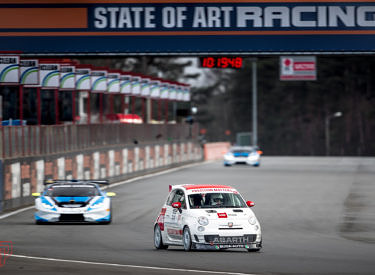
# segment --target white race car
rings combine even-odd
[[[257,147],[245,146],[233,146],[224,156],[224,166],[231,166],[235,164],[246,164],[251,165],[256,167],[260,166],[260,157],[262,153],[262,151],[258,150]]]
[[[157,249],[166,249],[169,245],[176,246],[183,246],[186,251],[193,249],[213,249],[244,248],[249,251],[259,251],[262,246],[262,238],[260,225],[254,213],[250,208],[255,204],[250,201],[245,202],[237,190],[229,186],[221,185],[176,185],[170,187],[170,192],[166,201],[162,208],[160,213],[154,224],[154,244]]]
[[[33,193],[32,195],[36,197],[35,202],[36,211],[34,215],[36,224],[40,224],[52,222],[86,222],[103,223],[107,224],[111,222],[112,218],[111,197],[116,195],[112,192],[105,192],[100,189],[98,184],[108,184],[108,181],[86,180],[49,180],[45,182],[46,188],[42,193]]]

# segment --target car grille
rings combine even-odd
[[[73,201],[69,202],[58,202],[55,200],[54,200],[56,204],[60,207],[66,207],[71,208],[84,207],[89,203],[87,202],[77,202]]]
[[[219,228],[219,230],[241,230],[244,228],[240,227],[230,227],[232,228],[228,227],[223,227],[225,228]]]
[[[210,235],[204,235],[205,241],[212,244],[244,244],[251,243],[255,242],[257,235],[255,234],[245,234],[247,235],[239,236],[230,236]]]
[[[61,222],[81,222],[85,221],[84,216],[83,214],[61,214],[59,220]]]

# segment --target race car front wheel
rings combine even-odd
[[[167,249],[168,247],[168,245],[164,245],[163,243],[161,231],[159,225],[156,225],[154,229],[154,245],[156,249]]]
[[[186,251],[190,251],[192,248],[192,243],[190,231],[188,226],[186,226],[183,231],[183,240],[184,250]]]

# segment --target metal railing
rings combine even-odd
[[[166,141],[183,141],[197,137],[197,127],[190,128],[190,125],[182,124],[114,124],[97,124],[75,125],[11,126],[6,126],[0,127],[0,155],[3,159],[8,158],[44,155],[74,151],[102,147],[106,147],[125,144],[144,143],[148,143]]]

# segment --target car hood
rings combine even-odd
[[[190,211],[192,216],[197,217],[204,216],[211,220],[233,219],[237,219],[241,220],[242,219],[246,220],[251,216],[255,216],[252,210],[248,208],[210,208],[206,209],[193,209]]]

